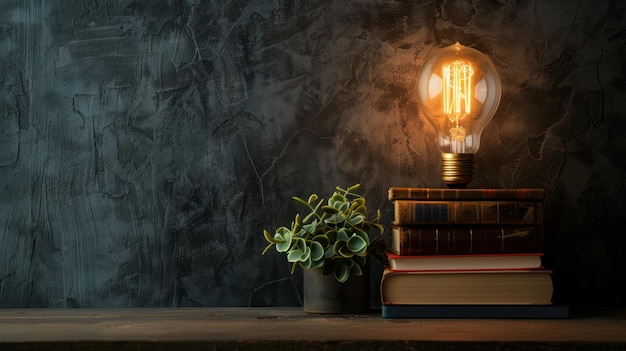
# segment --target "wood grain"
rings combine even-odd
[[[486,320],[442,319],[383,319],[379,313],[335,315],[306,314],[299,308],[146,308],[142,309],[16,309],[0,311],[0,349],[32,349],[54,345],[58,349],[71,348],[112,349],[121,345],[138,350],[140,345],[160,349],[195,346],[199,348],[220,347],[245,349],[245,345],[256,345],[260,349],[293,349],[324,345],[325,349],[347,345],[383,350],[431,347],[447,349],[486,349],[505,347],[514,350],[534,345],[533,349],[568,349],[574,347],[583,350],[610,346],[616,349],[626,348],[626,310],[597,310],[580,312],[569,319],[557,320]]]

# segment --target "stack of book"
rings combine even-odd
[[[393,318],[566,318],[569,312],[566,306],[552,306],[553,287],[551,271],[543,267],[542,260],[544,245],[543,202],[545,190],[540,188],[512,189],[458,189],[402,188],[389,188],[389,199],[394,204],[394,220],[391,226],[392,235],[388,266],[385,270],[381,282],[382,316]]]

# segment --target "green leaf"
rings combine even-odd
[[[297,232],[293,232],[293,237],[302,238],[306,237],[308,236],[308,232],[303,228],[299,228],[301,229]]]
[[[360,184],[358,183],[356,184],[355,184],[351,186],[346,190],[349,192],[353,192],[359,188],[360,186]]]
[[[352,251],[347,247],[347,241],[345,240],[339,240],[333,245],[333,250],[335,254],[341,256],[341,257],[350,258],[354,255]]]
[[[267,230],[263,230],[263,234],[266,240],[272,244],[277,244],[282,243],[285,241],[283,240],[275,239]]]
[[[304,261],[302,261],[301,260],[300,265],[303,269],[307,269],[311,268],[312,264],[311,259],[309,258]]]
[[[318,224],[318,222],[316,218],[312,223],[307,224],[303,225],[303,229],[307,231],[309,233],[313,234]]]
[[[349,275],[349,271],[347,267],[345,265],[341,264],[337,264],[334,268],[334,275],[337,280],[338,281],[342,283],[346,281],[348,279]]]
[[[324,222],[328,224],[338,224],[343,222],[346,218],[344,214],[340,212],[334,214],[325,220]]]
[[[357,228],[361,231],[368,232],[369,232],[371,228],[371,226],[369,222],[365,221]]]
[[[312,212],[306,216],[303,220],[303,224],[304,222],[305,224],[310,222],[312,218],[316,217],[315,216],[315,213]]]
[[[326,263],[322,268],[322,276],[329,276],[334,274],[335,267],[336,263],[332,260],[328,261],[326,261]]]
[[[343,245],[336,250],[339,254],[340,255],[345,258],[351,258],[355,255],[354,254],[347,246]]]
[[[359,276],[363,274],[363,272],[361,266],[357,264],[355,264],[350,267],[350,274],[353,275]]]
[[[362,197],[360,197],[353,200],[353,204],[357,205],[355,206],[358,207],[365,206],[366,200]]]
[[[311,268],[318,268],[323,266],[326,260],[322,259],[318,261],[312,261],[311,264]]]
[[[325,205],[320,208],[325,212],[330,214],[334,214],[338,212],[340,211],[336,208],[328,205]]]
[[[365,220],[365,217],[361,214],[355,214],[348,219],[348,221],[351,225],[355,226],[361,223]]]
[[[298,250],[293,250],[288,253],[287,258],[288,262],[299,262],[303,256],[303,252],[302,252]]]
[[[349,240],[349,236],[347,231],[345,228],[341,228],[337,231],[337,235],[336,240],[338,241],[345,240],[345,241]]]
[[[363,215],[364,217],[366,214],[366,212],[367,210],[365,206],[361,206],[357,207],[354,211],[355,212]]]
[[[300,261],[296,261],[292,263],[291,272],[292,275],[295,271],[298,265],[298,262]]]
[[[363,249],[359,251],[354,253],[357,256],[367,256],[368,253],[367,248],[368,247],[363,247]]]
[[[292,199],[306,206],[310,205],[304,200],[299,197],[294,196],[293,198],[292,196]]]
[[[330,243],[329,237],[326,235],[316,235],[312,240],[320,244],[323,249],[327,248]]]
[[[350,203],[348,202],[344,202],[340,204],[341,205],[337,207],[339,211],[344,212],[344,213],[349,209]]]
[[[334,257],[338,257],[339,258],[343,257],[340,252],[341,248],[344,247],[345,247],[345,242],[337,242],[333,245],[333,249]]]
[[[366,243],[366,246],[368,246],[371,244],[370,239],[370,238],[367,232],[361,231],[356,231],[355,234],[360,236]]]
[[[331,228],[331,229],[326,230],[324,233],[328,238],[329,239],[329,243],[334,243],[337,239],[337,232],[336,230]]]
[[[334,204],[337,203],[342,203],[346,202],[346,198],[342,194],[335,192],[332,197],[332,198],[329,199],[329,205],[335,207]]]
[[[367,242],[360,236],[356,234],[353,234],[347,242],[347,248],[354,253],[363,252],[363,251],[367,246]]]
[[[334,246],[330,246],[325,250],[324,257],[326,258],[330,258],[334,256],[335,255]]]
[[[307,246],[305,250],[303,255],[300,260],[302,261],[309,260],[310,260],[311,248]]]
[[[308,203],[308,204],[312,204],[314,202],[318,199],[318,195],[316,194],[312,194],[309,196]]]
[[[305,252],[307,247],[306,245],[306,241],[304,239],[300,238],[294,238],[294,241],[298,251]]]
[[[292,238],[292,237],[291,233],[289,229],[285,227],[281,227],[279,228],[278,228],[274,236],[275,241],[276,240],[280,242],[276,244],[276,248],[278,252],[284,252],[288,251],[291,246]]]
[[[346,198],[342,195],[337,193],[335,193],[332,198],[331,197],[328,201],[328,205],[327,207],[336,209],[337,210],[342,212],[346,211],[349,207],[349,203]]]
[[[307,232],[304,228],[303,223],[300,217],[300,213],[295,216],[294,222],[292,222],[292,235],[298,237],[306,237]]]
[[[354,256],[353,259],[353,263],[354,261],[355,265],[360,265],[358,266],[363,267],[365,266],[367,261],[367,257],[363,256]]]
[[[318,242],[314,240],[311,244],[311,250],[310,248],[311,254],[310,253],[312,262],[313,261],[317,261],[324,257],[324,249],[322,245]]]
[[[294,262],[298,261],[303,262],[309,259],[311,251],[309,247],[305,247],[304,250],[302,250],[294,249],[288,252],[287,259],[290,262]]]
[[[353,259],[349,259],[344,258],[340,259],[340,263],[341,263],[346,266],[346,267],[350,269],[354,264],[355,266],[355,261]]]

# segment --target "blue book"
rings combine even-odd
[[[417,319],[434,318],[457,318],[480,319],[562,319],[569,318],[569,306],[565,305],[382,305],[382,318],[413,318]]]

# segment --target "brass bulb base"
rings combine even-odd
[[[449,188],[464,188],[473,180],[473,166],[474,154],[464,153],[442,153],[442,180],[446,183]]]

